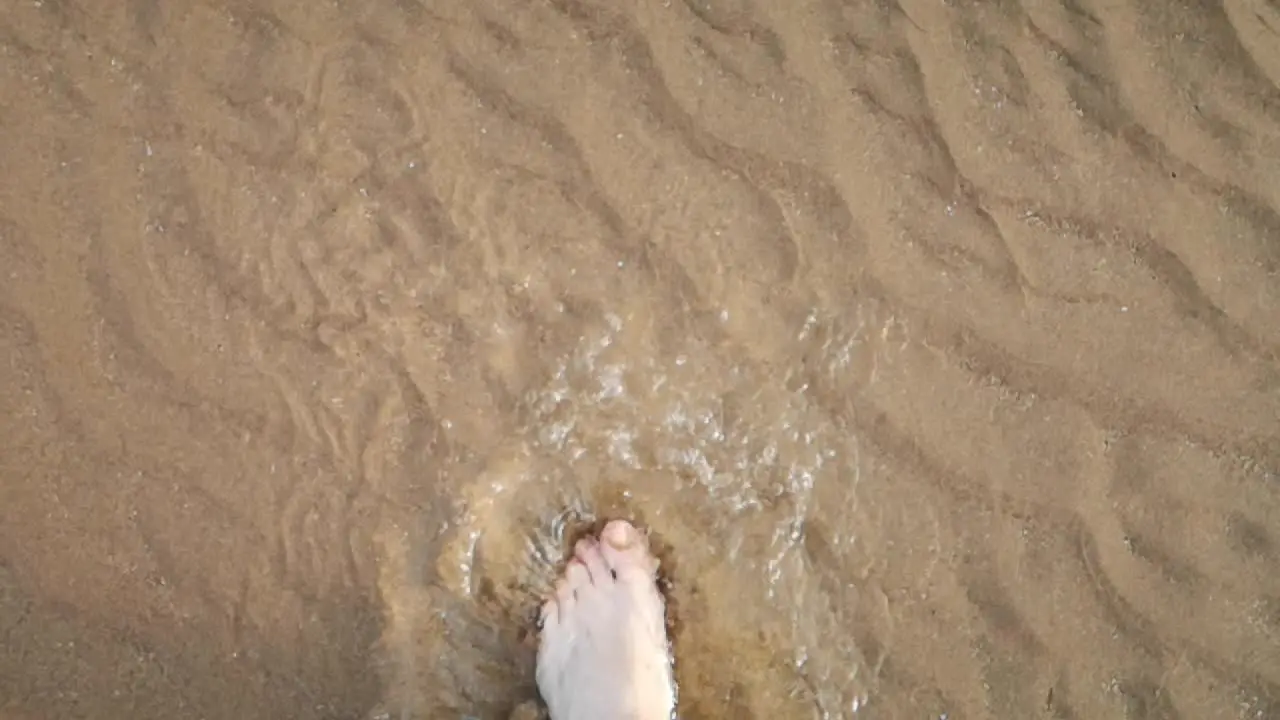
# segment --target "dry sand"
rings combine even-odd
[[[363,0],[4,0],[0,31],[0,718],[501,718],[533,694],[529,619],[566,539],[584,524],[622,514],[651,526],[667,558],[684,717],[695,718],[935,718],[1280,718],[1280,6],[1273,0],[1204,3],[1080,0],[775,0]]]

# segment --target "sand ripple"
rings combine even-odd
[[[1064,0],[750,3],[744,0],[241,2],[23,0],[0,16],[0,386],[0,709],[18,718],[501,717],[533,694],[528,621],[567,538],[587,523],[620,512],[648,523],[665,549],[685,717],[1280,718],[1280,80],[1280,8],[1267,0],[1182,5]]]

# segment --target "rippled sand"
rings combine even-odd
[[[260,0],[8,0],[0,19],[0,718],[499,718],[532,696],[532,614],[567,541],[588,524],[621,514],[649,525],[665,555],[685,718],[866,718],[1280,718],[1280,7],[1272,0],[1183,3],[1081,0],[851,2],[712,0]]]

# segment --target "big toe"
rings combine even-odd
[[[601,532],[600,550],[609,566],[620,576],[640,576],[652,581],[656,573],[658,563],[649,550],[647,537],[632,524],[624,520],[613,520]]]

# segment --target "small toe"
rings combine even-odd
[[[593,538],[584,538],[575,543],[575,557],[585,566],[589,573],[593,583],[598,584],[612,581],[612,571],[601,552],[600,543]]]
[[[543,633],[549,628],[559,625],[567,615],[571,612],[576,600],[574,591],[567,577],[563,576],[557,580],[553,593],[542,605],[539,617],[539,625]]]
[[[566,567],[562,584],[567,592],[574,594],[581,589],[590,586],[591,582],[590,574],[585,565],[575,557],[570,560]]]
[[[538,622],[538,627],[540,630],[553,629],[559,623],[559,607],[557,597],[553,597],[544,602],[540,610]]]

